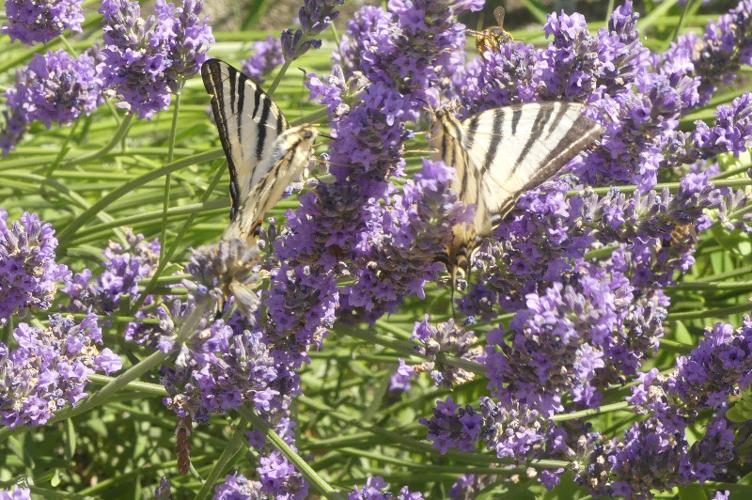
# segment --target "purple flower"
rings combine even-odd
[[[474,451],[481,432],[482,417],[469,405],[462,407],[455,404],[450,396],[446,401],[438,401],[431,419],[422,418],[420,422],[427,427],[427,438],[432,442],[433,446],[439,450],[441,454],[445,454],[448,450],[454,448],[469,452]]]
[[[224,482],[216,487],[213,498],[215,500],[260,500],[265,497],[261,491],[261,484],[257,481],[251,481],[244,476],[236,472],[236,473],[227,475]]]
[[[92,307],[102,313],[110,314],[117,311],[123,302],[136,300],[139,295],[139,282],[151,276],[157,266],[160,250],[159,241],[155,239],[150,242],[145,241],[144,236],[126,229],[127,246],[110,241],[103,252],[104,260],[102,272],[92,281],[92,271],[86,269],[76,274],[63,291],[70,297],[73,308],[77,310],[87,310]]]
[[[2,32],[9,35],[12,40],[18,40],[25,44],[42,43],[46,42],[61,34],[67,29],[77,32],[81,32],[81,25],[84,20],[84,15],[82,6],[83,0],[7,0],[5,6],[8,26],[2,26]]]
[[[23,488],[19,486],[13,486],[10,490],[0,491],[0,500],[31,500],[31,494],[29,488]]]
[[[417,373],[416,369],[412,366],[405,363],[404,359],[399,359],[398,367],[394,374],[390,377],[389,391],[399,391],[401,392],[409,390],[413,379]]]
[[[100,8],[105,23],[102,74],[105,85],[115,91],[121,99],[120,106],[145,118],[150,118],[155,112],[168,108],[170,101],[170,92],[179,92],[183,79],[197,72],[204,59],[208,47],[214,40],[206,18],[199,17],[204,6],[200,0],[184,0],[181,8],[162,0],[157,1],[154,14],[146,19],[141,18],[139,3],[126,0],[105,0]]]
[[[478,362],[482,360],[483,356],[482,350],[476,344],[476,338],[472,331],[466,330],[460,327],[452,320],[433,326],[428,322],[428,314],[423,321],[415,323],[413,334],[411,338],[417,342],[416,351],[429,360],[421,365],[421,371],[430,371],[434,384],[452,387],[473,380],[474,374],[464,369],[445,364],[442,360],[442,355],[448,355],[460,359]]]
[[[294,500],[307,498],[308,490],[308,483],[292,464],[291,464],[281,452],[274,450],[269,454],[261,457],[259,460],[260,465],[256,469],[261,483],[263,492],[275,498],[290,500]]]
[[[301,56],[311,48],[320,48],[321,40],[312,37],[321,33],[337,18],[339,13],[335,10],[337,6],[342,5],[345,0],[305,0],[303,6],[299,9],[298,17],[301,27],[295,30],[288,29],[282,32],[280,37],[284,60],[291,61]]]
[[[221,320],[216,320],[193,336],[188,342],[181,346],[174,367],[162,366],[162,381],[171,396],[165,398],[165,405],[182,417],[188,415],[195,421],[203,423],[213,414],[223,414],[247,402],[252,403],[259,412],[270,412],[283,406],[280,393],[270,386],[278,379],[277,369],[260,332],[251,332],[240,325],[235,328]]]
[[[95,314],[89,314],[78,324],[70,318],[58,315],[50,316],[48,328],[42,329],[22,323],[13,331],[13,337],[18,347],[13,351],[0,342],[0,402],[0,417],[5,425],[13,428],[19,425],[37,426],[45,424],[60,410],[69,405],[74,406],[87,395],[84,391],[89,375],[98,372],[111,373],[121,368],[121,361],[109,348],[99,349],[103,341]]]
[[[275,38],[271,35],[267,39],[253,43],[253,55],[243,63],[242,69],[244,74],[258,84],[262,82],[265,76],[284,62],[284,57],[281,44],[278,39]]]
[[[423,500],[422,494],[418,492],[410,492],[406,486],[401,489],[399,495],[394,495],[388,491],[389,485],[381,476],[368,476],[364,484],[361,488],[355,487],[348,495],[348,500]]]
[[[6,210],[0,209],[0,325],[3,325],[12,314],[23,314],[26,310],[45,309],[49,308],[55,295],[58,282],[66,282],[70,277],[70,272],[66,266],[55,262],[55,252],[58,243],[51,225],[40,220],[37,215],[26,212],[9,227]]]
[[[9,109],[0,141],[5,155],[19,141],[29,123],[40,120],[48,129],[53,123],[68,124],[85,114],[90,114],[102,101],[102,82],[96,71],[98,59],[97,51],[93,49],[76,58],[72,57],[64,51],[52,51],[42,55],[36,53],[27,67],[16,72],[16,83],[5,92],[6,101]]]

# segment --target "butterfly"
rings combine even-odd
[[[291,127],[279,108],[261,88],[243,73],[220,59],[209,59],[201,66],[201,75],[207,92],[211,97],[211,105],[214,119],[226,157],[230,174],[231,221],[222,238],[239,238],[250,242],[254,240],[265,214],[279,201],[288,185],[303,172],[310,160],[318,133],[314,126],[306,125]]]
[[[467,32],[476,37],[476,48],[481,54],[493,51],[498,51],[500,46],[513,40],[511,35],[503,29],[505,14],[505,9],[500,6],[492,11],[498,26],[488,28],[480,32],[472,30],[467,30]]]
[[[452,242],[446,250],[446,262],[451,274],[453,292],[460,274],[467,276],[472,254],[481,238],[491,233],[493,229],[513,208],[520,195],[536,187],[554,175],[578,154],[593,144],[603,133],[602,127],[583,115],[584,105],[568,101],[519,104],[487,110],[460,121],[446,111],[437,112],[432,128],[431,139],[437,158],[456,169],[452,187],[464,205],[475,205],[474,217],[471,222],[454,225]]]

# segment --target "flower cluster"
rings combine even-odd
[[[69,405],[74,405],[86,396],[85,389],[89,375],[98,372],[111,373],[121,369],[121,360],[108,348],[100,349],[102,338],[96,315],[90,313],[78,323],[68,317],[52,315],[46,328],[34,327],[23,322],[13,331],[13,338],[18,347],[15,351],[0,342],[0,414],[3,424],[12,428],[21,425],[43,425],[52,418],[57,411]]]
[[[65,282],[69,279],[70,273],[67,267],[55,261],[55,252],[58,243],[51,225],[42,221],[35,214],[25,213],[9,227],[7,211],[0,209],[0,325],[4,324],[11,315],[20,314],[29,309],[48,309],[55,295],[58,283]]]
[[[9,490],[4,491],[0,491],[0,500],[31,500],[31,492],[29,488],[25,488],[17,486]]]
[[[16,72],[16,83],[5,91],[5,95],[8,108],[6,112],[6,122],[0,137],[0,147],[6,155],[21,138],[27,127],[34,121],[41,121],[48,129],[53,123],[69,124],[81,116],[90,114],[102,101],[102,81],[96,69],[99,59],[98,50],[92,49],[75,58],[61,50],[49,52],[43,55],[35,54],[28,66]]]
[[[239,499],[256,500],[262,500],[264,496],[261,491],[261,484],[257,481],[251,481],[241,474],[235,473],[227,476],[222,484],[216,487],[213,498],[215,500],[235,500]]]
[[[47,42],[61,34],[67,29],[77,32],[81,32],[81,25],[84,20],[84,15],[82,6],[83,0],[9,0],[4,3],[8,24],[2,28],[2,32],[9,35],[12,40],[18,40],[25,44],[42,43]]]
[[[157,1],[154,14],[145,19],[141,17],[139,3],[126,0],[105,0],[99,10],[105,16],[102,76],[105,85],[116,92],[121,98],[121,106],[144,118],[149,118],[156,112],[169,106],[171,92],[179,92],[183,79],[195,73],[205,59],[208,47],[214,40],[206,19],[201,17],[203,6],[201,0],[185,0],[180,8],[163,0]]]
[[[291,61],[301,56],[311,48],[319,48],[322,40],[313,38],[323,32],[337,18],[339,13],[335,10],[337,6],[342,5],[345,0],[305,0],[304,5],[299,9],[298,18],[301,27],[297,29],[288,29],[282,32],[280,39],[285,61]]]
[[[361,488],[356,487],[348,494],[348,500],[423,500],[422,494],[418,492],[410,492],[407,486],[401,488],[398,495],[394,495],[387,490],[389,486],[387,482],[380,476],[369,476]]]
[[[428,314],[424,320],[416,323],[413,332],[412,339],[418,342],[417,352],[430,360],[421,364],[420,370],[430,371],[431,377],[436,385],[451,387],[470,381],[474,378],[474,374],[461,367],[447,365],[444,361],[444,356],[446,355],[472,362],[482,361],[483,355],[482,350],[476,346],[476,338],[472,331],[460,327],[452,320],[433,326],[428,322]]]
[[[87,269],[75,274],[63,291],[70,297],[71,305],[75,310],[87,310],[91,308],[101,313],[110,314],[118,311],[120,307],[127,306],[139,296],[139,281],[150,276],[156,268],[160,252],[160,245],[157,239],[147,242],[142,234],[135,234],[129,229],[125,230],[126,245],[110,241],[103,253],[104,261],[101,273],[92,280],[92,271]]]
[[[259,84],[263,81],[264,77],[278,66],[284,62],[284,56],[282,52],[282,46],[278,39],[274,38],[272,35],[264,40],[254,43],[253,48],[253,55],[244,62],[242,67],[243,73],[255,82]]]

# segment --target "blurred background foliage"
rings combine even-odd
[[[103,107],[69,127],[46,129],[38,123],[14,152],[0,160],[0,203],[14,220],[25,210],[33,210],[58,230],[61,260],[75,271],[85,267],[98,269],[107,240],[122,240],[122,228],[129,227],[151,239],[160,236],[165,171],[173,171],[165,246],[176,249],[159,285],[179,283],[188,248],[215,241],[228,223],[228,176],[201,79],[197,76],[186,83],[179,112],[174,163],[167,164],[167,145],[173,109],[157,114],[151,121],[133,120],[123,141],[116,134],[124,113]],[[415,321],[431,310],[435,321],[446,317],[447,291],[431,286],[427,293],[434,303],[408,299],[401,311],[346,335],[335,329],[303,374],[304,395],[296,405],[300,453],[334,486],[361,483],[367,474],[380,474],[393,485],[407,484],[433,498],[445,497],[449,486],[462,473],[496,474],[501,479],[487,490],[486,497],[531,498],[585,498],[569,479],[549,494],[522,469],[497,469],[495,456],[462,457],[450,452],[442,457],[424,441],[425,431],[417,419],[431,413],[435,400],[450,393],[420,378],[408,394],[390,394],[387,384]],[[174,414],[163,407],[158,384],[137,393],[118,393],[107,405],[75,418],[34,430],[0,431],[0,486],[22,477],[33,477],[35,493],[45,498],[151,498],[162,475],[170,478],[176,498],[192,498],[228,444],[232,427],[225,419],[215,418],[193,431],[192,473],[181,477],[176,472]],[[249,56],[251,43],[290,25],[297,12],[298,0],[222,0],[207,2],[217,41],[209,54],[237,65]],[[703,327],[715,320],[697,313],[710,310],[739,325],[751,287],[711,291],[678,286],[672,289],[672,314],[662,353],[644,368],[672,366],[675,354],[688,351],[700,338]],[[731,0],[690,3],[686,17],[675,0],[635,2],[643,14],[640,25],[647,47],[658,51],[668,46],[681,20],[681,30],[701,31],[706,22],[737,3]],[[544,45],[542,22],[546,13],[559,9],[584,13],[594,31],[605,24],[612,1],[573,1],[508,0],[506,26],[516,39]],[[704,275],[725,273],[731,279],[742,279],[752,271],[748,237],[719,230],[707,233],[699,243],[698,262],[687,280],[702,281]],[[291,122],[321,110],[309,101],[303,72],[328,73],[336,33],[328,30],[324,47],[295,61],[274,96]],[[0,91],[13,83],[14,68],[26,63],[36,52],[62,48],[79,53],[102,39],[96,1],[88,1],[84,33],[30,48],[10,43],[7,36],[0,36]],[[121,336],[131,312],[124,308],[106,331],[106,343],[134,362],[145,354]],[[707,108],[691,114],[682,125],[690,125],[695,118],[711,118],[715,108],[748,88],[749,67],[731,88],[720,91]],[[616,411],[591,420],[595,428],[615,436],[638,417]],[[451,391],[456,402],[476,401],[485,391],[485,380],[479,379]],[[223,469],[251,471],[256,459],[254,450],[243,447]],[[468,27],[491,26],[494,1],[481,14],[464,19]],[[340,34],[352,12],[367,2],[347,1],[336,25]],[[426,145],[417,139],[409,147],[410,166],[415,169]],[[278,218],[298,204],[294,196],[279,203],[270,215]],[[750,164],[748,155],[736,160],[729,157],[722,168],[729,170]],[[706,498],[703,487],[672,493],[685,498]],[[627,389],[615,388],[603,403],[622,401]],[[752,486],[737,485],[733,492],[741,498],[752,496]],[[375,331],[391,345],[375,346],[367,331]],[[214,151],[211,161],[195,162],[196,156]],[[6,342],[13,323],[0,330],[0,338]],[[158,382],[154,373],[146,382]]]

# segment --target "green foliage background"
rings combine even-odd
[[[150,121],[129,120],[111,104],[69,127],[35,127],[14,153],[0,160],[0,204],[14,219],[28,209],[55,225],[60,243],[59,259],[75,271],[87,267],[98,270],[107,240],[123,240],[123,228],[130,227],[150,239],[163,236],[169,263],[156,281],[157,292],[180,280],[188,249],[216,240],[228,221],[228,177],[200,77],[188,80],[179,102]],[[462,473],[494,474],[498,479],[485,494],[488,498],[583,498],[587,495],[568,480],[549,494],[532,479],[535,468],[510,465],[487,453],[439,455],[428,443],[418,417],[430,415],[436,399],[449,395],[422,377],[408,394],[394,395],[386,390],[398,359],[415,353],[407,341],[414,321],[430,311],[434,320],[448,317],[448,295],[443,289],[431,286],[426,302],[410,298],[400,312],[358,329],[335,328],[302,376],[305,396],[298,399],[295,410],[300,456],[333,487],[347,490],[370,474],[382,475],[394,486],[406,484],[432,498],[445,497],[449,486]],[[150,498],[161,476],[169,476],[176,498],[210,497],[213,482],[235,469],[251,473],[258,456],[242,442],[240,418],[215,418],[193,431],[192,474],[177,476],[175,453],[176,416],[163,408],[157,370],[151,370],[120,390],[100,398],[95,404],[63,414],[51,425],[36,429],[0,430],[0,487],[24,477],[37,495],[48,498]],[[721,319],[739,324],[743,313],[750,310],[752,251],[750,236],[715,226],[701,238],[693,271],[669,291],[673,301],[667,333],[658,355],[644,367],[666,369],[701,339],[703,327]],[[640,28],[648,48],[665,49],[678,30],[698,30],[729,5],[721,1],[700,9],[700,1],[691,1],[685,11],[673,1],[643,2]],[[302,70],[327,74],[336,35],[328,31],[326,45],[295,62],[274,96],[291,122],[322,118],[320,106],[308,102]],[[95,13],[97,3],[89,0],[84,34],[29,49],[0,36],[0,87],[12,86],[14,69],[26,64],[35,52],[64,48],[77,54],[101,39],[101,16]],[[251,42],[278,32],[264,31],[264,17],[251,14],[267,7],[270,1],[251,0],[243,31],[215,32],[217,42],[209,53],[238,65],[248,55]],[[601,412],[591,411],[593,427],[616,436],[640,416],[630,413],[623,401],[627,387],[615,387],[608,393]],[[123,329],[134,313],[126,306],[112,320],[104,342],[123,356],[127,368],[150,355],[123,341]],[[722,90],[710,105],[686,118],[681,126],[689,127],[695,119],[711,118],[716,107],[749,89],[750,71],[747,67],[733,87]],[[527,18],[538,24],[511,31],[516,40],[545,44],[539,20],[550,9],[534,0],[524,0]],[[752,496],[752,480],[732,485],[709,484],[672,491],[670,497],[703,498],[717,489],[731,489],[737,499]],[[722,183],[739,186],[748,185],[749,156],[724,159]],[[486,391],[483,376],[450,392],[458,403],[475,401]],[[410,165],[415,169],[427,146],[419,139],[410,145]],[[270,215],[280,218],[298,203],[293,197],[280,202]],[[604,17],[590,20],[593,31],[604,25],[605,2],[588,10],[603,10]],[[112,379],[95,376],[91,393]],[[13,323],[0,330],[0,340],[8,342]],[[735,410],[741,419],[749,419],[749,404]],[[661,179],[672,188],[679,177]],[[165,175],[172,174],[166,199]],[[540,467],[561,465],[553,462],[530,464]],[[578,415],[556,416],[563,421]],[[691,440],[703,433],[699,426]],[[481,325],[480,332],[496,325]]]

